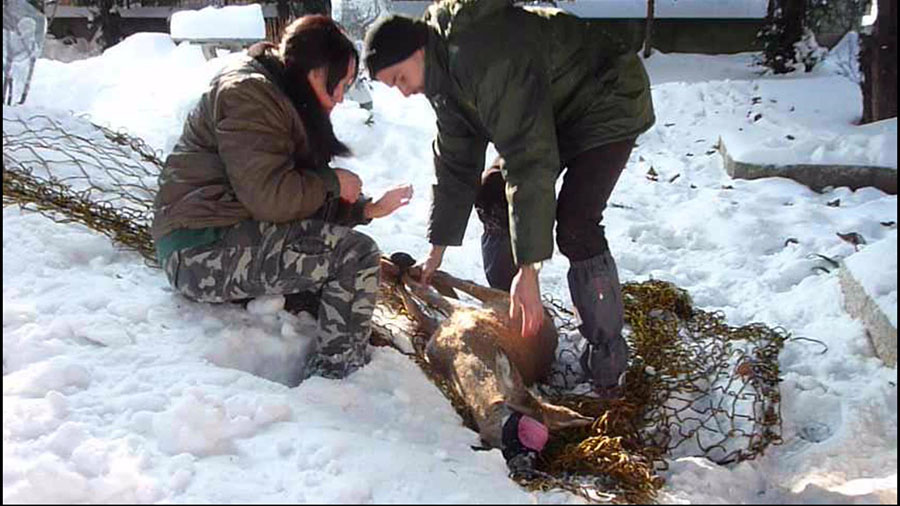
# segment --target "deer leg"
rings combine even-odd
[[[432,317],[424,312],[410,295],[404,286],[400,285],[397,291],[407,312],[413,320],[421,327],[422,331],[432,336],[439,326],[439,323],[436,318]]]
[[[439,282],[464,292],[487,304],[499,304],[504,305],[508,304],[509,298],[509,294],[501,290],[482,286],[470,281],[457,278],[443,271],[436,271],[432,277],[435,283]]]
[[[415,278],[421,277],[421,268],[415,265],[415,260],[409,255],[402,252],[397,252],[388,257],[382,256],[381,261],[382,273],[391,277],[394,282],[398,281],[402,273],[408,272]],[[453,288],[440,280],[432,279],[432,286],[440,293],[444,296],[454,299],[459,299],[458,295]]]
[[[439,294],[429,290],[427,286],[414,280],[406,273],[402,279],[404,285],[410,288],[412,292],[426,303],[437,308],[447,316],[451,315],[455,309],[451,302]]]

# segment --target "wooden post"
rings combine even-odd
[[[655,0],[648,0],[647,17],[646,22],[643,55],[644,58],[650,58],[652,50],[651,46],[652,34],[652,29],[655,16]]]
[[[878,0],[878,14],[872,33],[861,35],[860,62],[863,79],[861,85],[863,97],[863,115],[861,123],[868,123],[897,116],[897,0]]]

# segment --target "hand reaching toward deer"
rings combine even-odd
[[[413,188],[411,184],[405,184],[396,186],[388,190],[377,200],[366,205],[364,212],[366,218],[371,219],[384,217],[389,215],[398,209],[408,204],[413,196]]]

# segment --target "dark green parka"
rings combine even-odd
[[[505,162],[504,172],[514,258],[519,265],[549,259],[553,251],[552,233],[556,210],[555,181],[565,163],[586,150],[620,140],[635,138],[655,122],[648,78],[639,57],[590,22],[555,9],[514,7],[509,0],[444,0],[429,7],[423,18],[430,28],[425,51],[425,93],[436,112],[438,133],[434,145],[436,178],[428,235],[432,245],[460,245],[480,182],[487,143],[492,141]]]

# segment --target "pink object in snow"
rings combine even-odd
[[[549,439],[549,432],[546,426],[540,422],[528,416],[524,415],[520,419],[518,425],[518,437],[523,446],[536,451],[541,451]]]

